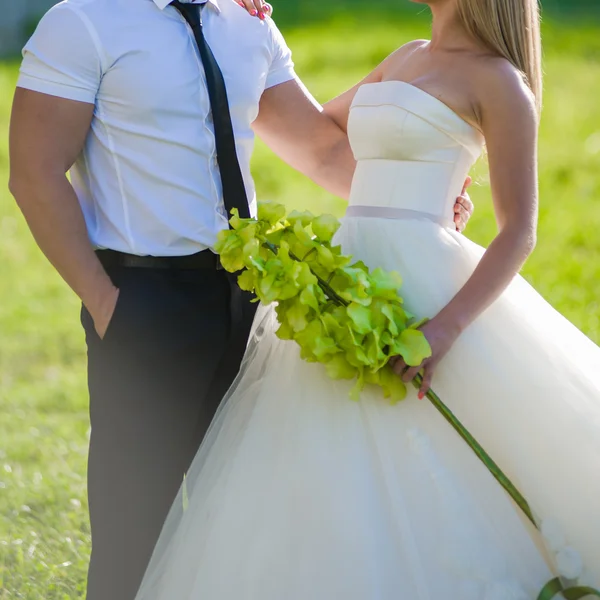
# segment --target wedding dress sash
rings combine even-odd
[[[426,219],[445,227],[455,229],[454,223],[450,220],[443,216],[416,210],[403,208],[360,205],[350,205],[347,209],[345,217],[350,217],[378,218],[387,219]]]

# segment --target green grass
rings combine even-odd
[[[54,600],[79,597],[84,586],[89,543],[85,490],[85,468],[88,425],[83,336],[78,325],[78,303],[38,252],[6,189],[8,166],[6,134],[16,70],[15,63],[0,65],[0,311],[0,600],[17,598]],[[538,249],[525,268],[525,275],[551,303],[596,341],[600,343],[600,173],[600,25],[554,25],[546,24],[546,97],[540,149],[542,206]],[[328,2],[326,16],[316,10],[317,2],[288,3],[277,10],[294,51],[299,74],[322,102],[354,83],[396,46],[408,40],[427,35],[427,21],[420,8],[397,15],[394,3],[373,0],[368,13],[357,0],[344,1]],[[315,210],[340,212],[344,206],[273,158],[262,145],[258,143],[254,166],[260,196]],[[480,243],[488,243],[495,231],[484,162],[477,165],[473,197],[478,209],[467,234]]]

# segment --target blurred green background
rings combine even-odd
[[[86,506],[85,473],[88,424],[84,342],[78,321],[78,301],[40,255],[5,186],[8,176],[7,127],[18,65],[15,59],[0,64],[0,600],[17,598],[59,600],[78,597],[83,593],[90,542]],[[540,148],[541,204],[539,244],[523,274],[549,301],[595,341],[600,343],[600,4],[597,0],[546,0],[544,25],[546,90]],[[428,36],[428,14],[425,8],[399,0],[330,0],[326,3],[313,0],[278,1],[274,14],[295,54],[298,73],[320,101],[325,101],[355,83],[396,47],[409,40]],[[279,162],[259,142],[254,163],[260,198],[285,201],[292,207],[308,207],[315,211],[343,212],[343,205]],[[478,209],[466,234],[481,244],[489,243],[495,231],[485,162],[477,165],[472,195]]]

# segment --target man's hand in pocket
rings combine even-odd
[[[118,288],[112,286],[106,293],[102,295],[96,306],[88,308],[93,320],[96,332],[101,339],[103,339],[107,331],[114,314],[120,292]]]

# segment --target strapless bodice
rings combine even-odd
[[[402,209],[430,214],[438,221],[451,224],[453,219],[453,206],[471,167],[480,155],[484,144],[483,135],[441,101],[417,87],[401,81],[387,81],[360,86],[351,108],[348,127],[350,141],[357,163],[350,199],[350,205]]]

